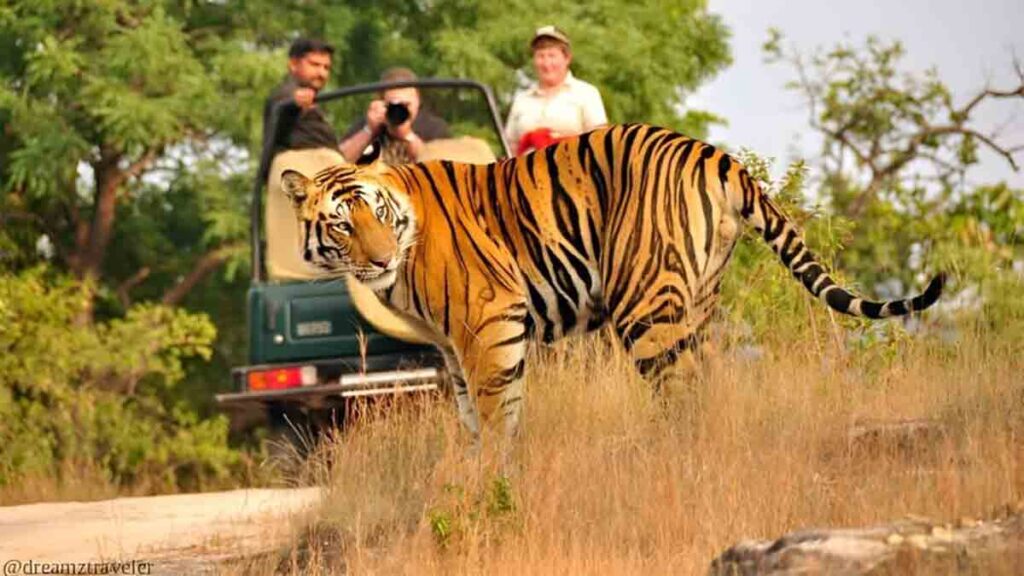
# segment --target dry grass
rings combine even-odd
[[[67,466],[58,477],[51,475],[36,475],[20,478],[18,482],[0,486],[0,506],[7,506],[54,501],[88,501],[101,500],[123,496],[134,496],[143,493],[127,490],[118,486],[109,480],[98,466],[83,463],[80,467]]]
[[[340,437],[310,466],[313,477],[327,478],[330,494],[307,538],[284,562],[265,560],[263,569],[361,574],[487,573],[492,574],[704,574],[712,557],[741,538],[776,536],[801,527],[866,525],[914,514],[944,519],[986,516],[996,507],[1024,497],[1024,382],[1020,376],[1024,363],[1010,346],[995,348],[975,339],[952,348],[910,340],[845,357],[807,345],[769,351],[757,361],[723,355],[709,365],[706,377],[669,402],[654,397],[619,350],[599,337],[567,342],[530,363],[524,436],[519,440],[517,473],[504,482],[490,463],[465,457],[466,439],[447,400],[402,406],[382,418],[372,417]],[[908,419],[935,419],[944,431],[912,446],[886,445],[859,446],[847,434],[856,421]]]
[[[126,497],[147,496],[188,492],[205,492],[232,489],[242,487],[274,487],[287,484],[287,479],[283,478],[258,452],[242,455],[244,466],[235,475],[221,480],[208,481],[200,485],[191,484],[190,489],[179,489],[168,484],[167,470],[153,467],[143,470],[129,483],[118,483],[112,480],[100,462],[82,461],[64,464],[57,474],[40,474],[21,477],[15,482],[0,486],[0,507],[45,502],[78,501],[84,502]]]

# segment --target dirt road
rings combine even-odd
[[[209,493],[127,498],[93,502],[43,503],[0,508],[0,564],[11,562],[94,562],[120,560],[153,560],[153,573],[167,572],[171,566],[206,564],[227,558],[269,550],[291,537],[294,519],[319,502],[320,492],[317,488],[297,489],[256,489]]]

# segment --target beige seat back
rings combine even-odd
[[[326,148],[291,150],[282,152],[275,156],[269,172],[264,217],[266,244],[266,269],[270,280],[303,280],[314,279],[321,276],[317,269],[307,264],[300,255],[299,229],[295,213],[290,200],[286,197],[281,189],[281,173],[287,169],[295,170],[310,178],[324,168],[341,163],[346,163],[344,157],[337,151]]]
[[[435,140],[425,143],[423,151],[419,157],[419,161],[438,160],[449,160],[477,164],[486,164],[495,162],[496,158],[489,145],[484,140],[467,136],[465,137]]]

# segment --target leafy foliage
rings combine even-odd
[[[998,134],[984,132],[973,119],[980,105],[996,100],[1024,102],[1024,69],[1016,62],[1015,70],[1019,84],[1000,89],[986,87],[958,104],[936,70],[917,73],[906,71],[901,59],[906,55],[901,43],[869,38],[861,45],[844,43],[806,55],[786,49],[780,32],[772,31],[764,47],[769,61],[789,64],[797,77],[788,85],[807,100],[810,126],[823,136],[823,152],[814,162],[813,192],[807,195],[834,213],[843,250],[837,255],[836,266],[860,281],[867,290],[887,298],[903,296],[920,288],[929,270],[950,269],[960,273],[951,290],[976,290],[997,277],[1009,282],[1020,282],[1019,275],[1011,270],[1024,259],[1022,193],[1003,184],[974,186],[965,175],[979,162],[978,151],[983,147],[1014,167],[1021,150],[1002,141]]]
[[[247,229],[236,222],[245,218],[247,190],[239,176],[248,172],[246,151],[259,143],[262,101],[270,87],[281,77],[280,52],[251,43],[255,33],[247,27],[220,27],[220,34],[211,34],[210,26],[218,25],[199,4],[171,2],[93,1],[71,3],[14,1],[0,8],[0,114],[8,140],[0,148],[0,206],[17,217],[18,231],[6,237],[20,249],[5,251],[4,263],[9,266],[31,265],[31,243],[44,234],[54,246],[53,261],[81,278],[90,278],[101,297],[125,281],[142,282],[135,274],[157,263],[133,248],[162,241],[181,246],[180,238],[165,237],[138,244],[109,244],[121,227],[134,228],[132,207],[151,199],[173,207],[175,192],[197,195],[199,204],[212,202],[216,207],[202,218],[216,230],[201,235],[195,248],[166,279],[187,274],[206,253],[245,241]],[[210,162],[223,159],[226,150],[233,150],[233,171],[211,169]],[[165,218],[185,220],[189,215],[166,210]],[[191,179],[189,186],[168,187],[167,183]],[[138,263],[133,270],[119,264],[127,260]],[[116,252],[113,267],[106,257],[108,250]]]
[[[129,484],[141,477],[162,479],[161,489],[194,487],[225,480],[240,463],[240,455],[227,447],[227,421],[222,417],[199,421],[190,410],[162,393],[177,386],[184,374],[184,362],[192,357],[209,359],[216,330],[206,316],[149,304],[133,306],[124,318],[96,325],[75,325],[75,317],[85,294],[80,284],[52,274],[43,267],[0,277],[0,417],[0,487],[27,477],[59,477],[62,472],[82,465],[97,466],[115,484]]]

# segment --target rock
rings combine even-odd
[[[1024,570],[1024,513],[1017,513],[997,520],[961,522],[954,526],[919,518],[907,519],[890,524],[864,528],[805,530],[792,533],[773,541],[741,541],[712,561],[709,572],[710,576],[780,576],[825,574],[841,576],[891,574],[1021,574]]]
[[[934,450],[946,438],[946,431],[941,422],[921,419],[891,420],[864,420],[856,422],[847,432],[847,439],[850,449],[863,454],[900,453],[907,455],[920,455]]]

